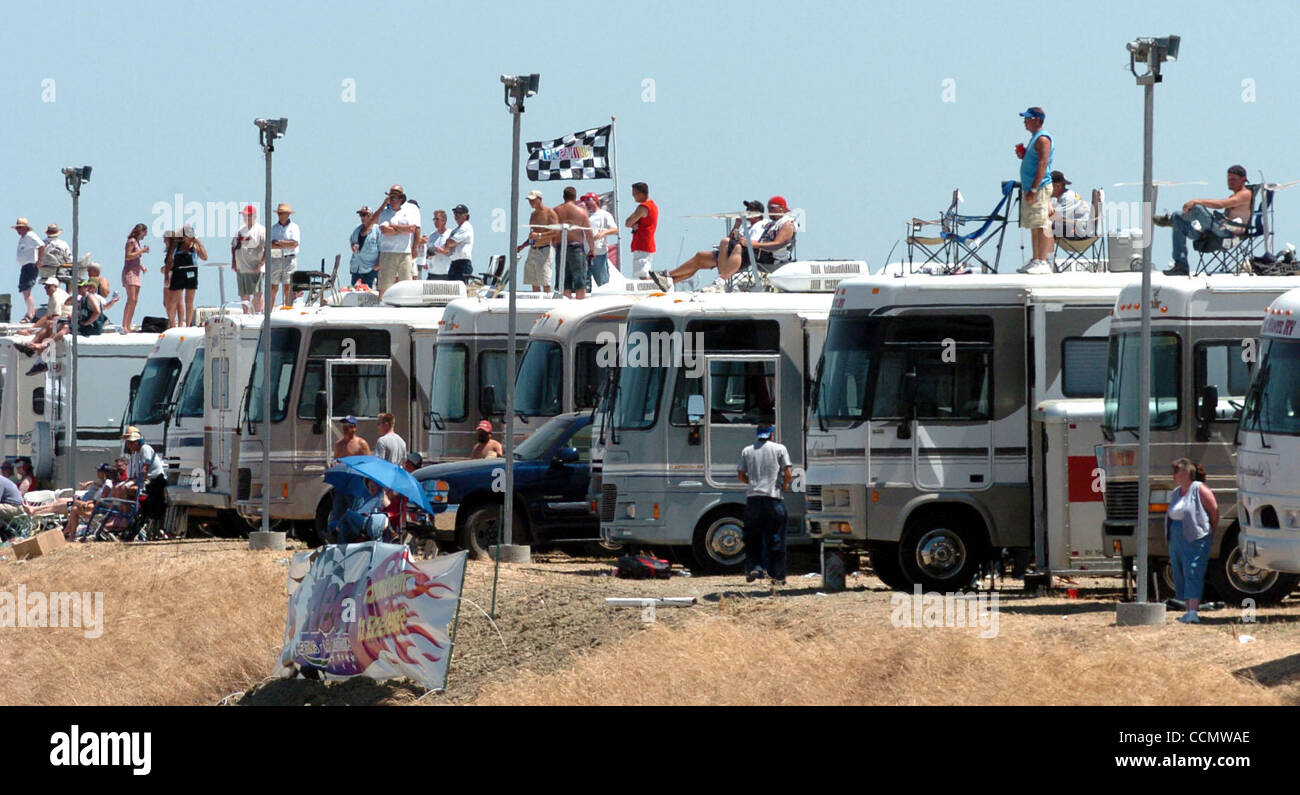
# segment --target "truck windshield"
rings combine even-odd
[[[519,444],[514,454],[517,460],[540,460],[552,446],[568,433],[569,429],[573,426],[573,417],[558,417],[548,421],[526,439]]]
[[[1104,397],[1104,427],[1110,431],[1128,431],[1137,432],[1140,420],[1139,391],[1140,334],[1135,331],[1111,335],[1107,364],[1107,373]],[[1150,426],[1152,430],[1168,430],[1178,427],[1180,414],[1180,341],[1178,335],[1172,332],[1152,333],[1151,373]]]
[[[196,350],[194,358],[187,373],[178,407],[178,415],[183,418],[204,416],[204,385],[205,363],[204,348]]]
[[[453,421],[463,420],[466,416],[467,368],[467,348],[464,344],[444,343],[437,346],[431,386],[431,410],[444,420]]]
[[[1259,373],[1246,401],[1241,427],[1246,430],[1285,435],[1300,435],[1300,341],[1265,339]]]
[[[817,380],[817,398],[812,410],[825,427],[844,426],[854,424],[862,420],[868,407],[869,383],[872,356],[882,322],[878,319],[845,315],[832,316],[829,323]]]
[[[529,342],[524,354],[516,382],[515,406],[517,413],[525,415],[556,416],[562,409],[564,377],[563,350],[558,342],[535,340]]]
[[[175,357],[154,357],[147,360],[132,406],[128,424],[138,426],[162,423],[167,405],[170,401],[181,370],[180,360]]]
[[[644,430],[653,427],[656,421],[663,383],[672,363],[660,361],[661,356],[650,355],[656,351],[671,350],[669,339],[672,329],[672,322],[664,317],[660,319],[630,320],[623,348],[620,352],[620,362],[614,412],[614,426],[620,430]]]
[[[300,330],[288,328],[272,328],[270,341],[271,347],[270,366],[271,422],[283,421],[286,413],[300,341]],[[257,423],[263,421],[263,341],[260,337],[250,377],[246,414],[248,422]]]

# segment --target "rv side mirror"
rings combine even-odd
[[[128,417],[133,413],[132,408],[137,395],[141,379],[140,373],[132,376],[129,382]]]
[[[315,393],[314,410],[314,415],[313,434],[319,434],[323,433],[328,411],[328,396],[326,390],[320,390]]]
[[[693,394],[688,396],[687,401],[687,421],[688,425],[700,425],[703,421],[706,415],[705,408],[704,396],[700,394]]]
[[[480,414],[485,417],[488,417],[495,413],[496,399],[496,390],[494,385],[485,385],[480,392],[479,406]]]
[[[1203,441],[1208,440],[1210,424],[1217,418],[1217,410],[1219,399],[1217,385],[1206,385],[1201,389],[1200,401],[1197,412],[1198,426],[1197,430],[1198,440]]]

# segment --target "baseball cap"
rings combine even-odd
[[[788,205],[784,197],[777,195],[772,197],[768,201],[768,205],[777,205],[788,210]]]
[[[1071,181],[1067,180],[1061,171],[1057,170],[1051,171],[1051,181],[1061,183],[1065,185],[1071,185]]]
[[[246,205],[242,211],[242,215],[256,215],[256,210],[253,205]]]
[[[410,452],[405,458],[405,460],[418,468],[423,465],[423,459],[421,454],[417,452]]]
[[[357,425],[357,421],[355,415],[350,414],[341,419],[341,423],[347,425]]]
[[[359,209],[357,210],[357,214],[361,215],[370,214],[372,211],[368,205],[364,205]]]
[[[534,189],[527,194],[526,199],[529,200],[538,199],[542,199],[543,195],[540,190]]]
[[[482,420],[476,425],[476,430],[482,430],[491,433],[493,430],[491,422],[488,420]]]
[[[43,282],[44,285],[49,285],[58,286],[59,282],[57,278],[52,276],[46,278]]]
[[[452,208],[453,213],[469,214],[468,208],[463,204],[459,204]]]
[[[746,210],[754,212],[762,212],[764,208],[763,202],[756,200],[744,200],[744,206]]]
[[[595,200],[599,203],[599,195],[594,192],[589,192],[580,197],[581,200],[591,199]]]
[[[1039,107],[1034,106],[1019,114],[1022,118],[1036,118],[1041,120],[1045,120],[1045,112]]]
[[[771,425],[760,425],[757,430],[756,435],[757,439],[768,439],[772,437],[773,433],[773,429]]]

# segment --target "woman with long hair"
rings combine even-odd
[[[1180,458],[1171,463],[1175,488],[1170,497],[1166,521],[1166,535],[1168,540],[1170,565],[1174,581],[1176,599],[1186,602],[1187,612],[1177,620],[1184,623],[1199,623],[1198,610],[1202,599],[1205,574],[1209,559],[1214,529],[1219,522],[1219,509],[1213,492],[1204,483],[1205,471],[1199,464],[1187,458]]]
[[[136,331],[132,324],[135,310],[138,303],[143,273],[148,272],[142,261],[142,255],[150,251],[149,246],[141,244],[147,232],[147,226],[143,223],[137,223],[131,231],[126,241],[124,266],[121,280],[126,293],[126,302],[122,322],[118,328],[121,333]]]
[[[163,282],[163,304],[169,328],[179,324],[175,322],[179,314],[175,308],[175,300],[180,294],[169,289],[172,268],[173,256],[177,245],[178,233],[170,230],[164,233],[165,249],[164,259],[161,271]]]
[[[174,293],[172,311],[175,315],[174,323],[169,313],[169,327],[192,325],[193,321],[195,296],[198,282],[198,265],[195,257],[207,261],[207,253],[202,243],[196,237],[193,228],[187,225],[176,239],[170,260],[171,268],[168,289]]]

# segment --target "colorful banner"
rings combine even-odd
[[[452,650],[451,634],[465,572],[465,551],[423,562],[413,561],[405,545],[370,543],[325,546],[296,554],[291,562],[287,587],[289,594],[285,639],[276,675],[289,679],[305,668],[316,669],[324,679],[344,679],[359,675],[379,680],[404,676],[430,689],[444,689]]]

